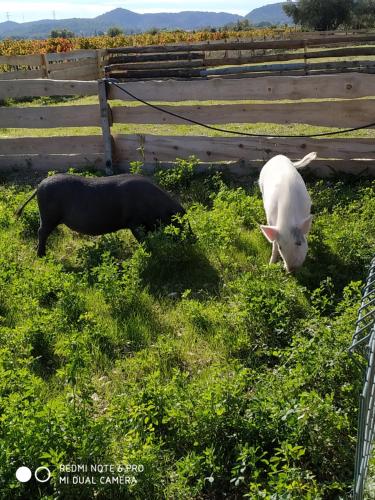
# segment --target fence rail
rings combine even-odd
[[[243,39],[189,43],[111,48],[107,50],[107,63],[105,70],[108,76],[124,80],[174,77],[178,78],[195,77],[209,77],[226,74],[232,75],[242,73],[248,76],[261,76],[266,72],[285,75],[292,74],[326,73],[331,71],[340,72],[356,71],[368,73],[375,73],[375,59],[370,59],[375,53],[375,33],[351,35],[336,34],[325,36],[310,36],[300,33],[299,39],[294,37],[276,40],[249,40]],[[319,58],[325,60],[317,63],[308,62]],[[345,61],[336,61],[338,57],[345,58]],[[310,50],[318,47],[321,50]],[[226,68],[218,69],[225,64]],[[296,62],[288,64],[291,60]]]
[[[106,50],[77,50],[75,51],[32,55],[8,56],[4,55],[0,56],[0,64],[3,68],[3,72],[0,72],[0,80],[20,79],[43,78],[70,80],[92,80],[101,78],[103,71],[104,58],[106,55]]]
[[[0,81],[0,99],[7,97],[66,95],[99,95],[99,105],[76,105],[28,107],[0,107],[0,120],[3,128],[53,129],[67,126],[61,138],[52,130],[44,137],[0,138],[0,169],[66,170],[70,167],[93,166],[121,171],[128,168],[131,161],[143,161],[149,168],[194,154],[203,162],[232,162],[229,168],[244,175],[258,169],[273,155],[283,153],[294,159],[300,158],[310,151],[317,151],[319,160],[310,165],[314,173],[320,176],[332,175],[332,171],[375,175],[375,145],[372,138],[326,138],[322,139],[265,137],[261,138],[218,135],[213,136],[197,135],[183,136],[171,134],[171,129],[164,135],[122,133],[122,124],[138,126],[156,124],[173,125],[184,122],[143,105],[137,105],[116,86],[99,82],[36,80],[18,80],[14,81]],[[122,85],[137,96],[148,101],[165,101],[162,107],[206,123],[227,124],[225,128],[233,128],[232,123],[269,123],[271,131],[273,124],[302,124],[330,127],[343,127],[360,126],[372,122],[375,112],[375,75],[353,74],[329,76],[282,77],[276,80],[271,77],[252,79],[222,79],[186,81],[160,81],[130,82]],[[78,136],[67,127],[95,127],[95,132],[84,130]],[[200,134],[199,129],[194,129],[190,133]],[[217,101],[211,102],[213,95]]]

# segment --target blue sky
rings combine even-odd
[[[214,11],[217,12],[222,11],[245,15],[253,9],[271,3],[275,3],[279,0],[234,0],[230,3],[226,0],[190,0],[187,2],[177,2],[174,0],[144,0],[140,2],[136,0],[128,0],[124,3],[113,0],[102,0],[97,2],[94,0],[80,0],[76,1],[72,0],[15,0],[11,1],[5,0],[1,0],[0,18],[0,22],[4,22],[8,19],[17,22],[25,22],[43,19],[61,19],[75,17],[94,17],[114,9],[120,7],[141,13],[148,12],[175,12],[186,10]]]

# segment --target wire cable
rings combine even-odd
[[[315,134],[300,135],[278,134],[279,135],[249,133],[222,128],[209,125],[200,122],[183,116],[153,104],[138,97],[129,91],[118,85],[117,80],[111,78],[107,78],[106,81],[119,89],[133,99],[146,105],[156,110],[172,116],[182,120],[211,130],[239,135],[252,137],[283,138],[308,138],[329,136],[342,134],[359,130],[367,129],[375,126],[375,122],[365,125],[342,130],[334,132],[317,133]]]

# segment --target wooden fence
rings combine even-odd
[[[93,80],[103,77],[103,65],[106,54],[106,50],[75,50],[77,51],[16,56],[0,56],[0,65],[3,70],[0,74],[0,80],[21,79],[46,78],[62,80]]]
[[[348,33],[336,32],[309,32],[272,32],[272,37],[263,39],[233,39],[193,43],[187,43],[146,46],[137,46],[98,50],[78,50],[65,53],[41,54],[25,56],[0,56],[0,80],[42,78],[75,80],[90,80],[102,78],[106,69],[106,75],[128,81],[132,80],[162,78],[219,77],[247,76],[318,74],[336,72],[356,72],[375,73],[375,32]]]
[[[282,153],[293,159],[301,158],[310,151],[317,151],[319,159],[310,166],[318,176],[326,176],[336,172],[375,174],[375,141],[371,138],[346,138],[334,137],[318,139],[298,138],[261,138],[230,136],[186,136],[113,133],[113,124],[177,124],[183,121],[145,106],[128,106],[131,99],[115,86],[96,82],[41,80],[0,81],[0,99],[7,97],[66,95],[100,95],[100,104],[20,108],[6,107],[0,108],[0,121],[2,128],[41,128],[98,126],[97,135],[69,135],[69,129],[61,136],[9,138],[0,138],[0,170],[66,170],[71,167],[80,168],[91,166],[104,169],[114,167],[114,171],[125,171],[131,161],[141,161],[150,167],[194,155],[205,163],[233,162],[225,167],[238,174],[245,175],[259,168],[273,155]],[[138,97],[148,101],[164,102],[164,108],[205,123],[223,124],[230,129],[230,123],[271,123],[288,124],[297,123],[337,127],[362,126],[375,120],[375,75],[350,73],[337,75],[290,77],[262,77],[254,79],[220,79],[183,81],[171,80],[132,82],[121,85]],[[113,99],[124,100],[122,106],[114,105]],[[245,102],[250,98],[255,102]]]
[[[300,38],[289,37],[289,39],[273,40],[248,40],[244,39],[211,41],[207,42],[114,48],[107,49],[107,63],[105,70],[108,76],[126,81],[139,79],[209,77],[241,75],[245,76],[288,75],[317,74],[333,72],[356,72],[375,73],[375,33],[359,34],[345,34],[325,35],[315,33],[315,36],[299,33]]]

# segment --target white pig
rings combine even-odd
[[[266,238],[272,243],[272,255],[269,263],[276,263],[280,254],[287,272],[292,272],[301,266],[305,259],[308,247],[306,237],[311,227],[312,217],[310,213],[311,205],[311,200],[303,180],[297,169],[306,165],[316,158],[317,154],[313,152],[305,156],[302,160],[293,163],[286,156],[280,155],[275,156],[265,164],[260,173],[259,184],[262,195],[268,225],[260,225],[261,229]]]

